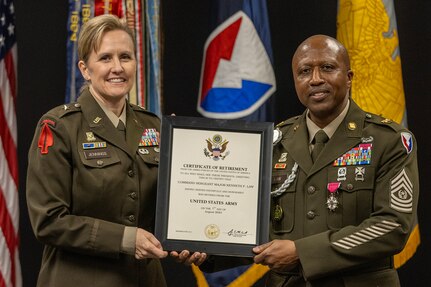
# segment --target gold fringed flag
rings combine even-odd
[[[266,274],[270,267],[258,264],[252,264],[250,265],[245,265],[223,270],[218,272],[210,273],[204,273],[200,271],[199,267],[192,265],[192,270],[196,278],[197,286],[200,287],[213,287],[217,286],[236,287],[241,287],[252,286]]]
[[[353,100],[363,109],[390,119],[407,126],[406,110],[402,76],[400,53],[394,5],[393,0],[339,0],[338,4],[337,27],[337,39],[347,48],[351,61],[351,67],[355,74],[351,91]],[[397,269],[413,256],[420,242],[420,235],[417,223],[403,251],[394,256],[394,265]]]

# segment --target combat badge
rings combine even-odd
[[[338,191],[339,186],[340,188],[341,183],[337,182],[332,182],[334,183],[328,183],[327,188],[329,193],[328,196],[326,204],[328,208],[330,211],[334,211],[338,208],[339,204],[338,197],[337,199]]]

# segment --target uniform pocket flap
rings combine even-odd
[[[111,150],[108,146],[107,148],[95,149],[84,150],[80,150],[79,153],[82,163],[86,166],[88,166],[94,168],[101,168],[115,164],[120,162],[120,160],[118,156],[114,150]]]
[[[158,165],[159,163],[160,158],[159,147],[139,147],[137,152],[144,162],[148,164],[154,165]]]

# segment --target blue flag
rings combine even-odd
[[[276,90],[275,76],[272,65],[272,54],[269,25],[266,2],[265,0],[217,0],[212,8],[212,17],[214,28],[205,45],[197,110],[205,117],[225,119],[236,119],[241,118],[256,121],[273,121],[273,107],[271,96]]]

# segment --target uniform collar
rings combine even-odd
[[[326,126],[323,128],[324,132],[328,135],[329,139],[332,137],[335,132],[346,116],[349,109],[350,104],[350,100],[349,99],[345,107],[341,113],[331,122]],[[306,123],[308,131],[309,139],[309,145],[313,139],[315,135],[321,128],[319,127],[310,119],[309,114],[309,110],[307,110],[306,113]]]
[[[99,105],[102,109],[108,118],[112,123],[115,127],[117,127],[120,119],[124,124],[126,126],[126,114],[127,99],[126,101],[123,108],[121,115],[119,117],[114,113],[102,102],[97,98],[95,96],[94,98]]]

